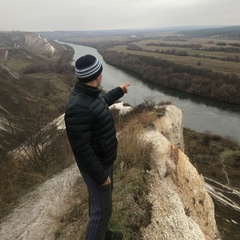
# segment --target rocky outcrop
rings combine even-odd
[[[159,240],[179,240],[183,239],[200,240],[207,239],[205,240],[221,239],[216,224],[214,214],[214,204],[206,189],[204,179],[197,171],[190,162],[188,158],[183,151],[184,147],[182,131],[182,115],[181,110],[172,105],[167,105],[164,116],[157,120],[153,123],[154,127],[144,133],[143,139],[152,143],[153,147],[152,157],[153,161],[152,169],[149,171],[150,179],[150,190],[148,198],[152,206],[152,213],[151,224],[146,228],[142,229],[144,239]]]
[[[24,48],[27,49],[32,52],[36,52],[37,54],[53,56],[56,50],[54,46],[48,42],[50,41],[45,38],[44,38],[38,34],[35,34],[31,33],[29,34],[25,34],[25,39]]]
[[[178,108],[173,105],[159,105],[161,106],[156,106],[157,109],[164,109],[164,114],[158,119],[154,122],[154,127],[155,125],[156,130],[166,137],[170,143],[184,151],[183,127],[183,119],[182,110]]]
[[[197,171],[190,162],[188,158],[184,153],[184,149],[182,119],[182,111],[171,104],[165,106],[160,106],[160,113],[157,119],[153,121],[151,127],[145,129],[143,133],[142,141],[147,141],[152,143],[153,149],[151,158],[152,160],[152,168],[148,172],[149,178],[149,192],[147,197],[152,206],[151,217],[151,223],[146,227],[141,228],[142,235],[144,240],[221,240],[216,224],[214,214],[214,204],[206,189],[204,179]],[[54,234],[56,227],[56,220],[72,203],[70,200],[76,191],[76,187],[79,183],[80,176],[76,164],[49,180],[25,197],[23,203],[8,216],[0,225],[0,235],[2,240],[17,239],[55,239]],[[63,115],[51,123],[57,125],[58,129],[64,129]],[[124,106],[121,104],[114,106],[119,109],[124,113],[130,110],[129,106],[123,111]]]

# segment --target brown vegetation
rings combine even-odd
[[[240,190],[239,172],[240,164],[240,145],[238,141],[228,136],[224,137],[207,132],[203,133],[199,133],[189,129],[184,129],[184,140],[186,153],[192,163],[196,168],[200,174],[207,178],[214,180],[238,191]],[[215,206],[215,216],[218,227],[222,237],[225,240],[235,240],[239,239],[240,234],[239,223],[235,224],[231,221],[227,221],[226,219],[233,219],[238,220],[240,216],[240,212],[228,207],[225,207],[217,201],[214,200]],[[239,204],[240,198],[236,195],[231,195],[231,190],[228,195],[227,191],[223,194],[227,197],[229,197]]]
[[[123,53],[111,52],[101,52],[104,56],[105,61],[113,65],[129,71],[135,74],[140,78],[149,81],[171,88],[180,90],[188,93],[233,103],[240,104],[238,89],[240,89],[240,78],[236,74],[228,75],[210,70],[210,69],[187,66],[164,60],[153,57],[135,55],[131,54],[131,55]]]
[[[40,128],[39,122],[28,122],[23,120],[21,129],[9,127],[8,139],[5,139],[9,147],[5,146],[5,151],[0,162],[0,218],[1,218],[11,211],[18,203],[19,198],[37,186],[45,181],[50,177],[59,172],[63,169],[70,166],[73,162],[73,158],[71,156],[71,151],[67,140],[65,131],[60,131],[56,129],[56,126],[50,126],[44,129]],[[14,145],[16,149],[12,149]]]
[[[46,125],[65,111],[66,100],[69,94],[71,86],[73,83],[73,71],[70,63],[72,59],[73,50],[69,47],[53,42],[52,43],[56,51],[51,55],[42,53],[41,46],[27,45],[25,40],[26,36],[31,36],[31,33],[12,32],[0,34],[0,76],[1,91],[0,100],[1,104],[0,113],[1,124],[0,139],[0,215],[1,218],[15,207],[20,197],[37,185],[41,183],[73,162],[64,132],[59,131],[53,126],[46,127]],[[37,37],[33,33],[32,38]],[[42,45],[46,42],[43,40]]]
[[[240,188],[240,183],[238,178],[239,174],[240,162],[240,146],[238,141],[228,136],[224,137],[206,132],[202,134],[189,129],[184,129],[184,139],[185,143],[186,153],[193,165],[197,168],[198,172],[204,176],[215,180],[223,184],[228,185],[239,190]],[[228,179],[223,169],[224,165],[226,166],[228,174]]]

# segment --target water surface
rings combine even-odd
[[[183,123],[184,127],[201,132],[209,131],[214,134],[218,134],[224,136],[230,136],[240,141],[240,106],[221,102],[195,96],[178,91],[161,87],[154,84],[145,82],[122,70],[106,63],[96,49],[80,45],[72,44],[67,44],[74,48],[75,52],[74,57],[74,61],[78,59],[81,56],[87,54],[92,54],[99,58],[103,65],[103,78],[102,85],[105,90],[109,90],[124,83],[130,83],[129,93],[124,95],[122,101],[126,102],[132,105],[136,105],[141,103],[146,99],[150,99],[155,102],[170,101],[183,111]]]

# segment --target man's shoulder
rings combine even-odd
[[[72,93],[70,96],[68,103],[67,102],[66,112],[72,111],[77,112],[75,111],[82,112],[86,112],[88,111],[91,112],[95,110],[99,104],[100,101],[103,101],[100,96],[96,98],[83,93]]]
[[[84,106],[88,106],[89,104],[90,103],[94,101],[95,99],[92,97],[88,95],[81,92],[72,92],[69,98],[68,106],[69,105],[73,105]]]

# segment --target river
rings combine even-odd
[[[161,87],[150,83],[144,82],[141,80],[122,70],[112,66],[106,63],[96,49],[85,46],[66,43],[70,46],[74,48],[75,52],[73,61],[77,60],[81,56],[87,54],[95,55],[102,62],[103,68],[103,82],[102,80],[103,89],[108,90],[116,86],[118,86],[124,83],[130,83],[129,93],[124,95],[124,96],[121,100],[134,106],[141,103],[146,99],[149,99],[157,103],[165,101],[171,101],[172,103],[183,111],[183,127],[191,129],[200,132],[210,131],[211,133],[223,136],[229,136],[236,140],[240,141],[240,106],[216,101],[200,97],[195,96],[178,91]]]

